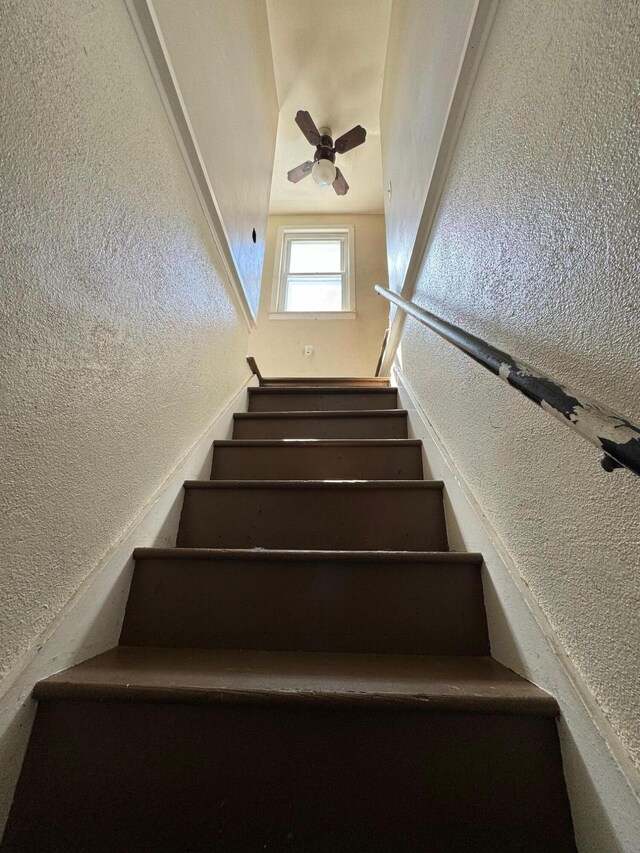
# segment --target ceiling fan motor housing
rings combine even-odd
[[[330,162],[335,163],[335,152],[333,149],[333,139],[331,133],[331,129],[327,127],[321,127],[320,130],[321,139],[320,144],[316,146],[316,150],[314,156],[314,162],[324,159],[330,160]]]

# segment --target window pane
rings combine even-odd
[[[288,273],[336,273],[342,271],[341,254],[342,240],[297,240],[290,240],[290,249],[289,268]]]
[[[288,276],[287,281],[285,311],[342,311],[342,281],[341,276],[328,276],[321,278],[306,278],[302,276]]]

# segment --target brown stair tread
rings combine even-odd
[[[113,700],[164,702],[218,702],[226,700],[259,703],[286,702],[424,710],[428,712],[529,714],[555,716],[558,709],[554,698],[489,657],[438,657],[434,656],[238,651],[198,649],[161,649],[122,646],[116,648],[38,683],[34,692],[36,699]]]
[[[316,418],[360,418],[383,417],[406,417],[408,411],[404,409],[376,409],[370,410],[356,409],[354,410],[346,410],[316,411],[318,410],[263,412],[241,412],[233,414],[235,419],[244,420],[298,418],[312,420]]]
[[[312,550],[448,550],[443,500],[443,484],[439,481],[405,480],[222,480],[184,482],[184,496],[177,540],[179,547],[307,549]]]
[[[390,379],[386,377],[304,377],[300,378],[292,377],[263,377],[259,387],[281,387],[304,388],[321,386],[334,388],[341,387],[355,388],[390,387]]]
[[[251,549],[177,548],[137,547],[133,553],[134,557],[205,560],[220,559],[236,559],[240,560],[253,559],[278,562],[299,560],[324,562],[333,558],[338,559],[343,562],[371,562],[465,563],[482,564],[483,554],[476,552],[426,551],[358,551],[269,549],[255,548]]]
[[[184,482],[184,489],[253,489],[303,490],[322,489],[373,490],[390,490],[399,489],[424,491],[429,490],[441,490],[445,487],[442,480],[343,480],[337,479],[327,480],[188,480]]]
[[[305,394],[344,394],[348,395],[361,393],[385,396],[397,394],[397,388],[384,386],[383,387],[369,386],[343,386],[314,384],[305,388],[300,386],[271,386],[249,387],[248,392],[250,396],[263,396],[294,395],[301,392]]]
[[[132,646],[352,653],[482,656],[490,653],[480,574],[481,555],[448,552],[362,551],[324,550],[321,542],[312,550],[302,542],[300,551],[241,548],[143,548],[134,550],[136,564],[119,644]]]
[[[235,414],[233,420],[233,438],[264,438],[268,439],[301,438],[311,439],[346,438],[408,438],[408,413],[404,410],[379,408],[375,409],[359,409],[336,410],[269,412],[244,412]]]
[[[375,447],[379,446],[392,448],[399,446],[410,446],[414,447],[423,445],[420,439],[381,438],[369,439],[314,439],[306,438],[302,439],[290,438],[282,439],[242,439],[214,440],[214,447],[235,447],[239,446],[260,447],[320,447],[324,446],[333,447],[349,447],[353,448],[364,447]],[[270,414],[268,413],[252,413],[256,414]],[[269,413],[273,414],[283,414],[281,413]]]

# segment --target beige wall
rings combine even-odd
[[[418,304],[467,329],[640,422],[638,371],[640,364],[640,288],[637,275],[639,215],[637,141],[632,118],[637,108],[634,89],[640,69],[636,35],[637,5],[633,0],[563,0],[501,3],[477,79],[414,298]],[[402,341],[403,369],[428,415],[551,624],[559,648],[565,650],[636,764],[640,767],[640,609],[637,602],[640,561],[640,482],[628,472],[603,473],[594,449],[427,329],[409,320]],[[412,77],[422,74],[428,59],[416,47],[409,62]]]
[[[1,4],[2,41],[0,107],[4,145],[0,207],[3,255],[0,349],[2,404],[0,412],[2,542],[0,546],[0,674],[4,675],[22,659],[208,425],[216,411],[237,391],[248,373],[244,361],[248,331],[225,281],[221,264],[124,3],[77,0],[23,0]]]
[[[191,0],[187,3],[174,0],[153,0],[163,36],[229,239],[230,246],[252,310],[257,314],[278,115],[266,0]],[[256,244],[252,239],[252,228],[257,232]]]
[[[263,374],[269,376],[368,376],[374,373],[387,321],[387,306],[373,289],[375,284],[387,285],[384,218],[380,215],[328,216],[269,216],[262,291],[257,327],[252,331],[249,342],[249,353],[255,357]],[[269,320],[278,226],[325,227],[354,225],[355,248],[356,308],[356,320]],[[306,344],[314,345],[314,357],[305,358],[303,353]]]
[[[380,113],[383,177],[385,190],[391,185],[391,196],[385,191],[386,237],[388,246],[390,287],[397,291],[401,289],[418,228],[458,72],[460,63],[477,0],[393,0]]]

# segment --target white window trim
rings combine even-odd
[[[354,225],[330,227],[299,227],[279,226],[277,230],[277,243],[269,318],[277,320],[305,320],[334,319],[347,320],[356,318],[355,267],[355,252]],[[284,286],[287,238],[292,235],[312,237],[318,235],[346,237],[345,275],[346,279],[346,298],[343,310],[335,312],[291,312],[283,310],[284,298]]]

